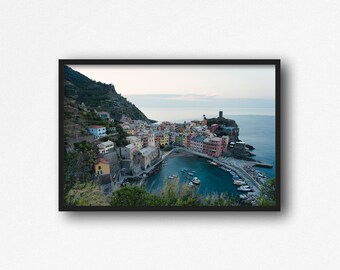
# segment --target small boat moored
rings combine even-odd
[[[234,185],[243,186],[241,185],[246,185],[246,182],[241,180],[234,180],[233,183]]]
[[[239,195],[240,199],[248,199],[248,198],[247,194],[241,194]]]
[[[192,183],[196,185],[200,185],[200,180],[196,177],[194,177],[191,181]]]
[[[238,187],[237,190],[247,192],[252,191],[252,190],[249,186],[245,185]]]

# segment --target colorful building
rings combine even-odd
[[[186,134],[182,134],[184,133],[180,134],[177,137],[176,135],[175,141],[176,145],[184,147],[187,147],[187,138]]]
[[[114,150],[114,143],[112,141],[108,140],[109,141],[103,142],[97,145],[99,153],[102,154],[108,153]]]
[[[171,132],[169,136],[169,143],[172,144],[176,142],[176,136],[178,136],[178,134],[174,132]]]
[[[148,133],[143,135],[141,139],[142,141],[143,147],[147,147],[150,146],[155,147],[156,143],[155,145],[155,136],[152,132],[148,132]]]
[[[207,154],[207,155],[215,157],[219,157],[221,155],[222,151],[222,138],[216,137],[212,138],[206,138],[203,142],[203,153]]]
[[[126,137],[126,139],[130,145],[132,142],[138,149],[138,150],[142,149],[143,145],[141,139],[139,137],[133,136],[130,136]]]
[[[227,153],[227,151],[229,140],[229,136],[222,136],[222,151],[223,153]]]
[[[215,132],[219,127],[219,125],[217,124],[213,124],[209,127],[209,131],[212,133],[216,133]]]
[[[108,160],[102,157],[101,157],[99,158],[98,158],[96,163],[95,166],[95,173],[99,175],[106,174],[110,174],[110,164]]]
[[[156,146],[160,146],[160,141],[162,136],[163,138],[163,134],[160,132],[156,132],[154,133],[155,137],[155,144]]]
[[[133,129],[126,129],[125,132],[129,135],[135,135],[135,130]]]
[[[224,132],[229,135],[232,136],[238,136],[239,134],[239,128],[237,127],[227,127],[223,126],[221,127],[223,131]]]
[[[194,151],[201,152],[203,152],[203,143],[206,138],[204,136],[200,135],[199,136],[193,137],[190,142],[190,149]]]
[[[169,135],[167,134],[163,134],[162,138],[161,136],[160,144],[161,146],[165,146],[169,145]]]
[[[161,132],[156,132],[155,135],[155,145],[161,146],[165,146],[169,145],[170,139],[168,134],[164,134]]]
[[[97,125],[91,125],[93,126],[89,126],[89,132],[94,135],[94,136],[96,139],[106,136],[106,127]]]
[[[101,111],[103,112],[99,112],[97,113],[99,117],[103,119],[108,120],[110,119],[110,114],[107,112]]]

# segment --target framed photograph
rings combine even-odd
[[[59,63],[59,211],[280,211],[280,59],[249,60],[206,59],[202,60],[109,60],[61,59]]]

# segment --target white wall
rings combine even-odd
[[[340,167],[338,163],[339,140],[338,140],[340,72],[339,1],[290,1],[256,1],[252,0],[226,1],[170,0],[126,1],[0,1],[0,74],[1,87],[0,110],[1,123],[0,230],[0,269],[272,269],[340,269],[339,202],[338,194]],[[283,115],[282,136],[283,159],[282,164],[283,204],[281,213],[59,213],[57,209],[58,181],[58,58],[282,58],[282,80]]]

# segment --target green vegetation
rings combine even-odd
[[[141,188],[136,186],[127,186],[116,191],[112,193],[111,204],[113,206],[143,206],[147,205],[152,206],[157,206],[159,201],[158,202],[158,197],[147,192],[145,188]]]
[[[115,124],[116,132],[118,133],[114,141],[118,147],[121,147],[127,145],[128,143],[126,139],[127,135],[126,133],[118,122],[116,120]]]
[[[90,182],[93,178],[94,170],[94,166],[96,158],[96,153],[93,145],[90,143],[84,141],[79,143],[74,144],[75,151],[66,151],[65,147],[64,149],[64,194],[67,194],[70,189],[78,182],[81,183],[85,183]]]
[[[94,182],[84,183],[77,181],[72,188],[70,188],[65,199],[65,204],[73,206],[124,206],[182,206],[241,206],[239,199],[234,197],[229,197],[228,194],[213,194],[205,196],[197,194],[195,186],[191,187],[185,184],[179,184],[179,179],[175,179],[173,180],[166,180],[165,188],[158,194],[153,194],[149,192],[143,187],[139,187],[134,185],[130,185],[117,189],[110,195],[106,197],[103,196],[98,186]],[[275,179],[271,179],[262,185],[261,192],[257,200],[257,206],[275,206]],[[251,206],[251,204],[244,204],[246,205]]]
[[[76,183],[69,191],[65,199],[65,201],[66,205],[71,206],[108,206],[109,204],[105,199],[101,193],[100,189],[96,184],[92,183]]]
[[[184,184],[180,185],[178,179],[167,181],[165,187],[161,193],[156,195],[148,192],[144,187],[128,186],[121,188],[113,192],[111,199],[111,206],[232,206],[239,205],[238,200],[225,194],[221,195],[217,195],[217,194],[206,197],[196,193],[195,187],[191,188]]]
[[[271,179],[267,181],[261,186],[260,195],[257,200],[257,205],[260,206],[275,206],[276,202],[276,179]]]

